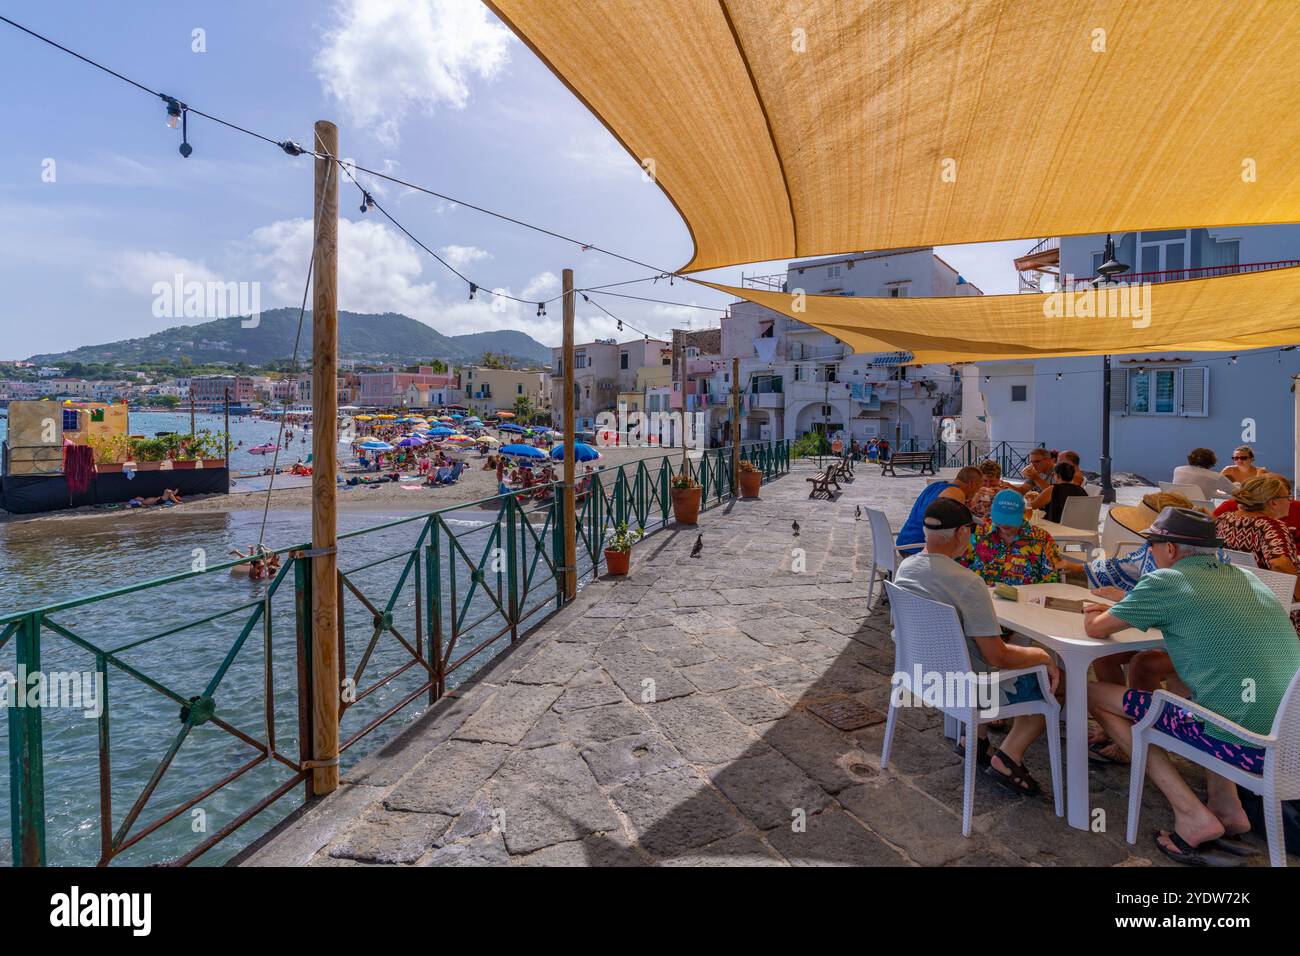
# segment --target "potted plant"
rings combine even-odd
[[[137,470],[144,471],[161,470],[162,462],[167,458],[168,445],[164,438],[142,438],[131,441],[131,456],[136,465]]]
[[[607,572],[611,575],[625,575],[629,572],[630,554],[633,544],[643,536],[643,530],[630,530],[625,522],[621,522],[616,528],[612,536],[607,543],[604,550]]]
[[[191,470],[195,468],[197,463],[193,451],[192,443],[193,439],[189,436],[173,433],[162,437],[166,447],[166,457],[170,462],[173,469]]]
[[[86,443],[92,450],[94,454],[97,473],[120,473],[123,469],[123,461],[129,453],[129,443],[124,435],[104,434],[92,435],[87,438]]]
[[[206,468],[226,468],[226,460],[225,455],[227,436],[225,432],[204,429],[198,432],[190,444],[194,456],[199,462],[199,467]]]
[[[743,459],[739,460],[739,484],[741,496],[745,498],[758,498],[763,476],[758,467],[748,460]]]
[[[702,488],[688,473],[684,472],[672,477],[670,481],[670,496],[675,519],[679,524],[696,525],[701,504]]]

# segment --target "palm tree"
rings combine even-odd
[[[516,420],[521,422],[530,421],[533,415],[533,408],[529,399],[527,396],[518,396],[515,400],[513,410],[516,416]]]

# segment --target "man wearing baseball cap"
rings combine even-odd
[[[1160,628],[1176,673],[1198,704],[1256,734],[1269,735],[1280,703],[1300,667],[1300,646],[1288,615],[1271,590],[1253,574],[1221,559],[1213,518],[1192,509],[1165,507],[1144,534],[1157,568],[1143,575],[1123,600],[1111,607],[1087,605],[1084,628],[1090,637],[1104,638],[1128,628]],[[1171,803],[1175,817],[1174,831],[1156,833],[1156,844],[1164,854],[1180,862],[1201,865],[1224,861],[1223,851],[1231,846],[1218,840],[1251,829],[1232,782],[1207,771],[1207,802],[1203,804],[1160,748],[1149,750],[1147,773]],[[1264,751],[1217,727],[1204,725],[1180,707],[1166,705],[1154,728],[1250,773],[1262,771]],[[1131,754],[1131,724],[1144,716],[1151,705],[1152,693],[1097,681],[1089,687],[1089,705],[1094,716],[1125,753]]]
[[[1000,583],[1022,585],[1059,581],[1060,552],[1050,534],[1025,520],[1025,498],[1015,490],[1005,489],[994,495],[988,520],[977,525],[968,553],[961,559],[962,563],[981,576],[987,584]]]
[[[1051,656],[1041,648],[1008,643],[1002,636],[987,584],[976,574],[960,565],[955,559],[966,552],[975,518],[964,504],[950,498],[937,498],[926,507],[923,518],[924,550],[903,560],[895,571],[894,584],[916,595],[952,606],[956,611],[966,639],[973,672],[982,673],[1046,665],[1053,692],[1059,681],[1059,672]],[[976,760],[995,781],[1014,792],[1035,795],[1042,789],[1022,763],[1026,749],[1046,729],[1042,716],[1024,715],[1015,718],[1001,746],[990,752],[986,725],[981,727]],[[1042,698],[1037,679],[1028,674],[1000,684],[999,699],[1003,705]]]

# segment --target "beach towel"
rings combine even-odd
[[[64,472],[70,495],[83,494],[89,488],[95,472],[94,452],[88,445],[64,445]]]

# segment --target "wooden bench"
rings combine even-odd
[[[883,462],[881,476],[887,475],[896,476],[895,466],[917,469],[917,473],[923,475],[928,473],[934,474],[931,452],[894,452],[888,461]]]
[[[832,469],[828,469],[807,478],[807,481],[813,483],[813,487],[809,495],[810,499],[822,493],[829,501],[834,498],[829,486],[834,485],[836,493],[841,490]]]

